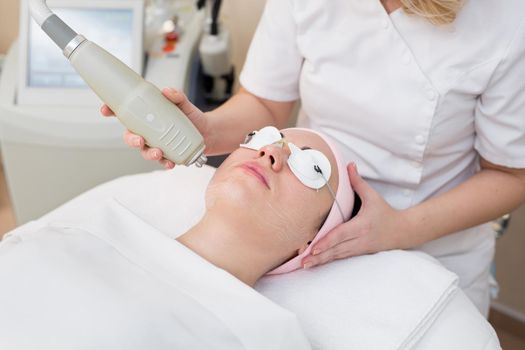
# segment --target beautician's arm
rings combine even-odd
[[[470,227],[490,221],[513,210],[525,201],[525,169],[513,169],[493,164],[484,159],[480,159],[481,170],[465,182],[446,192],[405,210],[395,210],[358,175],[356,168],[350,165],[348,169],[353,188],[361,197],[363,204],[357,216],[348,222],[337,227],[314,246],[312,252],[319,251],[318,254],[306,257],[303,261],[303,266],[309,267],[342,258],[393,249],[403,249],[416,247],[424,243]]]
[[[280,129],[287,126],[291,116],[295,101],[279,102],[263,99],[252,94],[242,87],[239,92],[233,96],[221,106],[210,112],[204,113],[194,106],[183,93],[174,89],[163,89],[163,94],[183,111],[200,131],[204,138],[207,147],[206,154],[213,155],[229,153],[235,150],[249,132],[259,129],[265,126],[272,125]],[[159,160],[167,168],[174,168],[172,161],[163,160],[161,150],[147,147],[143,138],[126,130],[123,140],[131,147],[141,149],[142,156],[148,160]],[[105,116],[113,116],[113,113],[105,104],[100,111]]]
[[[454,189],[426,201],[405,211],[405,218],[409,221],[410,232],[405,241],[400,237],[400,245],[410,247],[477,225],[493,220],[519,207],[525,200],[525,169],[514,169],[496,165],[482,158],[480,160],[481,171]]]
[[[205,114],[209,117],[209,126],[213,131],[210,135],[210,154],[222,154],[229,153],[238,148],[239,144],[249,132],[260,129],[265,126],[273,125],[280,129],[284,128],[288,125],[295,102],[294,101],[284,102],[278,102],[265,99],[255,96],[242,87],[239,92],[218,108]]]

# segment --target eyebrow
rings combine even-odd
[[[304,146],[299,149],[303,150],[311,150],[312,148],[308,146]],[[280,133],[281,137],[284,139],[285,139],[285,135],[281,132]]]

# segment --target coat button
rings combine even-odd
[[[423,145],[425,142],[425,137],[422,135],[417,135],[415,138],[415,142],[420,145]]]
[[[381,26],[385,29],[388,29],[389,27],[389,21],[387,19],[383,19],[381,22]]]
[[[422,166],[422,164],[420,162],[416,161],[412,161],[412,167],[416,168],[417,169],[421,168]]]
[[[431,89],[427,89],[426,94],[428,99],[431,101],[435,100],[436,96],[436,93]]]
[[[408,197],[409,196],[411,195],[412,191],[409,189],[404,189],[403,191],[403,195]]]
[[[411,62],[411,58],[410,53],[406,52],[405,54],[404,52],[402,59],[403,63],[407,65]]]

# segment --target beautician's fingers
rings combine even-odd
[[[166,169],[173,169],[176,165],[171,161],[163,158],[163,153],[161,149],[155,148],[151,148],[146,145],[144,138],[138,135],[134,134],[127,129],[124,134],[124,140],[130,147],[139,148],[144,159],[149,160],[156,160]]]
[[[123,135],[124,141],[128,146],[135,148],[142,148],[140,149],[146,148],[150,148],[146,146],[144,138],[140,136],[135,134],[128,130],[126,130]]]
[[[189,117],[193,114],[198,113],[202,113],[197,107],[192,104],[183,92],[173,88],[166,88],[162,90],[163,95],[176,105],[181,111]]]
[[[189,100],[184,93],[178,90],[171,88],[166,88],[162,90],[163,95],[176,105],[190,120],[200,132],[204,138],[205,143],[207,147],[211,146],[210,138],[209,125],[208,119],[204,113],[189,101]]]
[[[374,253],[385,250],[410,248],[418,244],[411,235],[407,234],[412,231],[409,226],[410,224],[406,218],[407,213],[394,208],[387,203],[379,193],[366,183],[357,172],[357,168],[353,164],[347,168],[352,187],[362,200],[362,204],[358,213],[353,219],[338,226],[317,242],[312,248],[312,254],[304,259],[305,264],[312,266],[334,260],[360,255]]]
[[[345,241],[351,240],[366,234],[367,229],[363,224],[359,217],[354,217],[353,219],[336,227],[328,233],[313,246],[311,251],[313,256],[321,253],[334,247]]]
[[[359,175],[358,171],[357,166],[354,162],[347,164],[347,170],[352,189],[359,195],[362,201],[362,206],[360,212],[366,208],[364,206],[372,200],[378,197],[383,198]]]
[[[155,148],[144,147],[141,151],[142,156],[147,160],[154,160],[161,161],[163,158],[163,153],[161,149]]]
[[[360,242],[358,238],[354,238],[343,242],[330,249],[323,252],[317,255],[313,256],[312,255],[308,256],[303,259],[302,264],[303,268],[307,269],[316,266],[325,264],[334,261],[334,260],[346,258],[363,254],[361,252],[362,248]]]
[[[164,168],[170,170],[168,169],[173,169],[175,167],[175,163],[167,159],[164,158],[160,160],[160,162],[163,166]]]
[[[115,116],[114,112],[105,104],[101,107],[100,111],[102,115],[106,117]]]
[[[342,224],[333,229],[313,246],[311,251],[313,255],[317,254],[333,247],[344,241],[366,234],[368,228],[365,221],[361,219],[361,213],[365,210],[368,205],[368,198],[372,196],[373,189],[359,176],[355,163],[350,163],[347,167],[348,173],[352,188],[360,197],[362,201],[361,207],[357,215],[349,221]]]

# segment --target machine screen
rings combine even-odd
[[[129,9],[110,9],[54,8],[55,13],[77,32],[83,35],[89,40],[94,42],[110,52],[129,66],[133,57],[133,11]],[[35,88],[86,88],[85,84],[56,45],[33,20],[30,20],[28,54],[28,77],[27,86]]]

